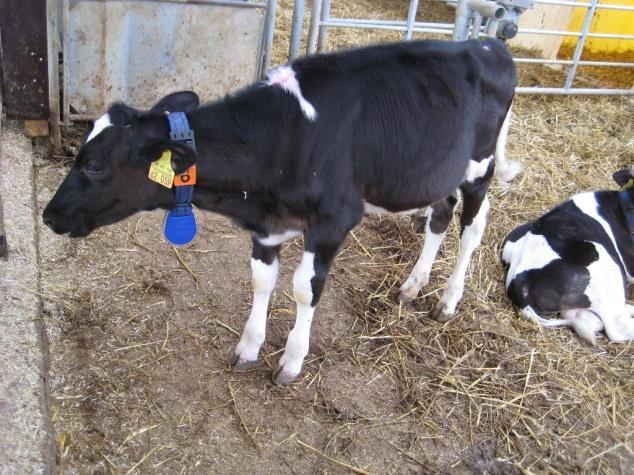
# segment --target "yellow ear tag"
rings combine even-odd
[[[167,188],[171,188],[173,184],[175,173],[172,168],[171,161],[172,152],[169,149],[164,151],[160,158],[157,160],[153,161],[150,167],[148,176],[150,180],[154,181]]]
[[[634,178],[630,178],[630,180],[620,189],[623,191],[624,191],[633,187],[634,185]]]

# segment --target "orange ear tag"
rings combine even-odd
[[[188,170],[181,174],[176,175],[174,178],[174,186],[187,186],[196,184],[196,165],[192,165]]]

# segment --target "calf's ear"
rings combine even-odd
[[[141,159],[148,164],[160,158],[163,153],[169,149],[172,153],[171,163],[175,173],[179,174],[184,172],[197,162],[197,157],[195,151],[187,145],[181,143],[168,140],[159,140],[151,141],[145,144],[141,150],[140,155]]]
[[[613,174],[613,178],[616,183],[620,186],[622,187],[628,184],[633,178],[631,169],[625,169],[616,172]]]
[[[190,112],[197,108],[200,102],[197,94],[191,91],[180,91],[168,95],[161,99],[151,110],[153,112]]]
[[[132,108],[121,102],[117,102],[110,106],[108,110],[108,114],[110,118],[111,123],[116,126],[121,126],[123,127],[132,125],[138,118],[142,114],[139,110]]]

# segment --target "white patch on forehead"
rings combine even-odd
[[[94,125],[92,130],[87,138],[85,142],[86,143],[91,140],[99,134],[105,129],[113,125],[110,119],[109,114],[106,113],[94,122]]]
[[[289,92],[297,98],[301,109],[304,114],[309,120],[314,121],[317,117],[317,113],[312,104],[305,99],[301,91],[299,83],[293,70],[290,66],[280,66],[270,70],[267,74],[267,85],[276,85]]]

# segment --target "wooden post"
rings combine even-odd
[[[53,154],[58,154],[61,150],[60,112],[59,65],[59,34],[57,25],[58,9],[58,4],[57,0],[47,0],[47,40],[48,62],[48,80],[49,112],[49,130],[51,143]]]
[[[0,195],[0,258],[5,259],[8,257],[8,245],[5,230],[4,223],[3,202],[1,192]]]
[[[8,255],[8,246],[5,229],[4,222],[3,201],[2,197],[1,188],[0,189],[0,259],[7,259]],[[2,87],[0,87],[0,154],[2,153],[1,149],[2,137],[2,122],[3,104]],[[0,168],[0,177],[2,172]]]

